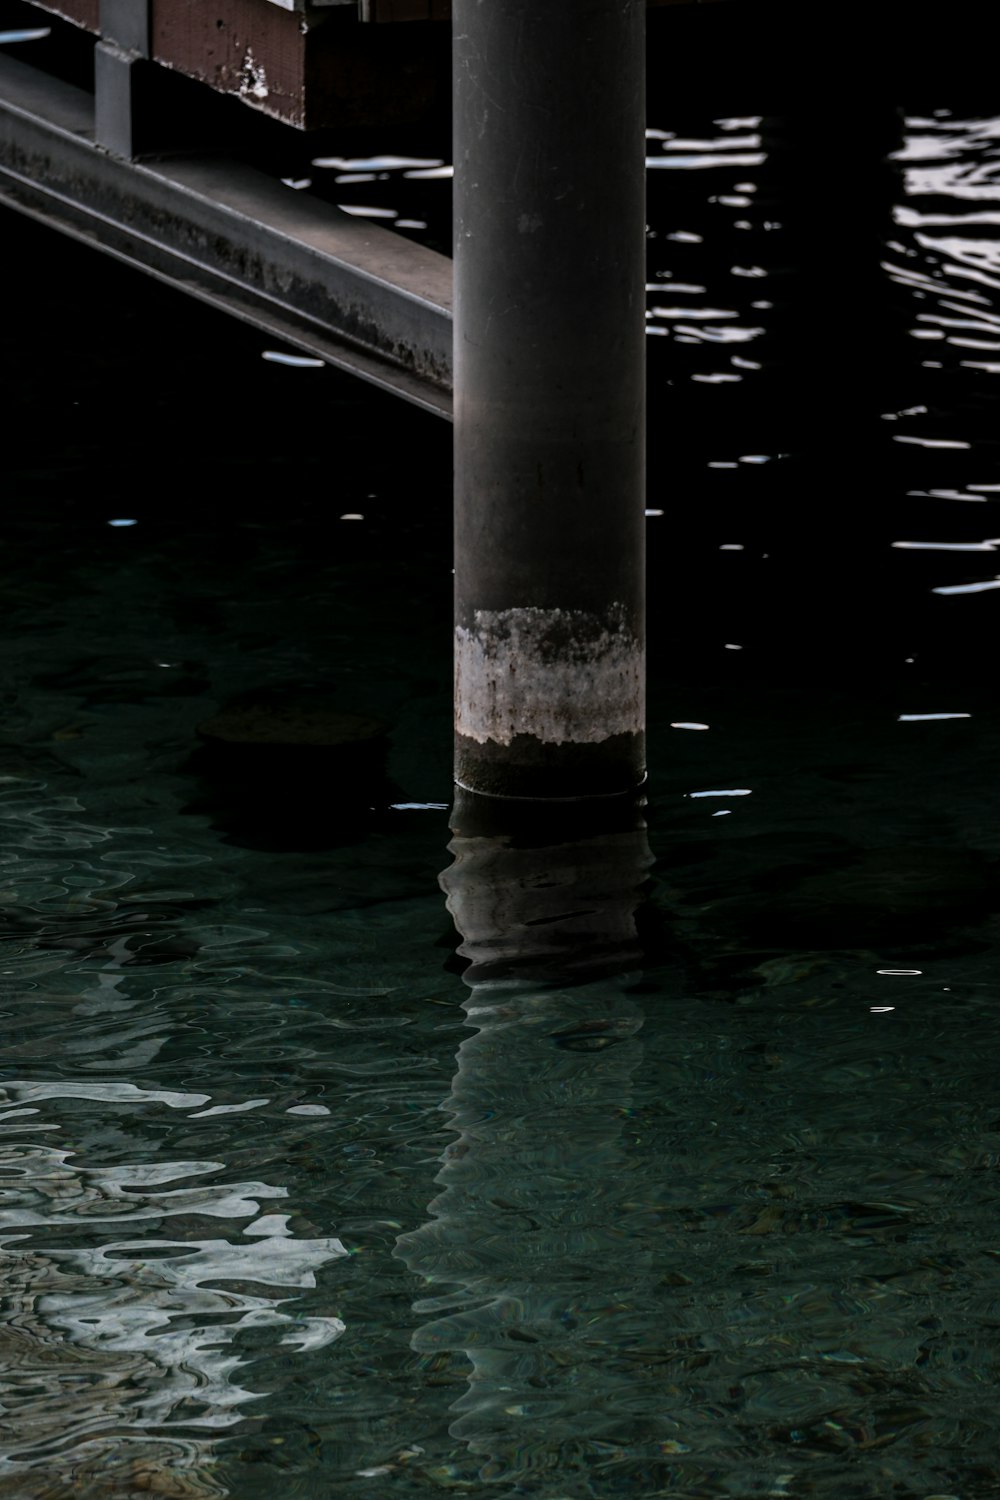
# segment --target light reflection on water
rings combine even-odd
[[[157,1132],[165,1156],[149,1163],[147,1142],[134,1123],[149,1118],[149,1106],[189,1112],[209,1096],[112,1083],[24,1082],[14,1079],[0,1089],[4,1207],[0,1214],[5,1300],[5,1443],[0,1469],[8,1493],[20,1480],[26,1493],[54,1493],[60,1484],[79,1493],[97,1481],[139,1488],[142,1473],[173,1476],[169,1493],[227,1494],[213,1478],[212,1434],[239,1422],[256,1394],[241,1383],[249,1374],[250,1357],[240,1345],[249,1329],[258,1349],[268,1344],[300,1350],[320,1349],[345,1330],[336,1316],[303,1316],[295,1310],[298,1292],[315,1286],[316,1270],[347,1253],[337,1238],[298,1239],[288,1228],[288,1214],[260,1214],[261,1203],[287,1198],[287,1187],[254,1181],[212,1183],[225,1162],[168,1160],[170,1128]],[[104,1167],[109,1144],[140,1156],[137,1162]],[[98,1109],[47,1111],[49,1101],[85,1101]],[[70,1149],[59,1146],[69,1128],[76,1139]]]
[[[993,502],[992,364],[979,346],[997,335],[990,195],[997,122],[925,113],[904,124],[885,284],[903,325],[865,443],[854,449],[846,380],[826,386],[848,293],[796,262],[801,223],[776,176],[786,124],[760,116],[663,122],[652,131],[649,320],[655,462],[671,442],[671,483],[650,492],[655,678],[650,872],[644,827],[511,837],[455,825],[444,887],[463,942],[456,961],[436,884],[448,836],[448,545],[412,503],[425,449],[396,439],[404,419],[339,394],[338,433],[359,423],[363,463],[352,474],[346,438],[331,457],[331,373],[305,378],[225,325],[217,339],[261,380],[296,384],[264,465],[264,419],[227,455],[223,486],[240,497],[240,524],[171,515],[197,486],[189,460],[147,502],[79,426],[45,479],[34,451],[18,471],[29,506],[8,535],[0,847],[5,1420],[0,1486],[18,1500],[141,1494],[234,1496],[471,1492],[563,1498],[944,1495],[990,1500],[1000,1485],[994,1434],[997,1159],[995,688],[976,651],[992,630],[998,580],[979,575]],[[394,724],[387,769],[323,779],[297,761],[228,765],[210,781],[191,763],[200,724],[245,691],[291,682]],[[403,174],[441,170],[443,160],[343,155],[315,174],[374,175],[356,206],[400,211]],[[844,677],[826,676],[823,630],[839,641],[865,600],[843,558],[872,559],[877,623]],[[74,419],[48,358],[32,386],[20,351],[11,410],[45,412],[44,453]],[[318,477],[344,525],[294,517],[287,497]],[[109,487],[90,530],[65,492],[98,467]],[[789,317],[806,327],[807,362],[771,394],[789,363]],[[148,352],[125,340],[124,385],[152,382]],[[198,417],[165,377],[161,397],[182,431]],[[280,399],[272,383],[243,393],[251,416]],[[177,389],[197,379],[182,328]],[[438,176],[411,181],[408,193],[448,194]]]

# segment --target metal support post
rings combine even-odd
[[[99,22],[101,38],[95,50],[95,141],[116,156],[132,159],[137,153],[137,92],[141,85],[142,69],[147,68],[150,49],[148,0],[100,0]]]
[[[644,569],[645,371],[644,0],[454,0],[455,177],[456,779],[462,787],[497,796],[556,798],[626,793],[644,777]]]

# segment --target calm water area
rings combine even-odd
[[[265,338],[23,219],[0,218],[3,277],[0,714],[0,1257],[0,1494],[17,1500],[495,1496],[500,1500],[748,1500],[748,1496],[989,1500],[1000,1495],[996,1421],[1000,1344],[1000,932],[996,638],[1000,593],[1000,120],[919,88],[882,111],[843,103],[837,116],[754,114],[751,87],[699,110],[656,103],[649,135],[650,777],[642,806],[569,817],[527,810],[511,825],[453,797],[450,775],[450,429],[329,369],[283,362]],[[432,238],[448,220],[447,160],[390,139],[371,153],[289,158],[288,179]],[[250,713],[297,724],[300,743],[280,750],[234,730]]]

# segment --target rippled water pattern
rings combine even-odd
[[[856,269],[842,246],[815,265],[801,250],[824,211],[788,189],[789,125],[756,114],[656,123],[650,133],[651,581],[655,673],[649,827],[508,841],[449,826],[447,437],[312,365],[267,358],[257,337],[129,280],[139,321],[87,322],[124,273],[87,263],[93,298],[64,293],[77,255],[26,226],[13,286],[29,312],[6,332],[14,493],[5,532],[0,825],[4,1317],[0,1327],[0,1490],[11,1497],[434,1495],[446,1493],[589,1500],[617,1497],[996,1497],[996,1441],[999,1157],[995,672],[978,644],[995,629],[998,472],[991,405],[998,362],[996,121],[927,111],[889,128],[881,249]],[[389,757],[333,778],[267,763],[199,762],[197,729],[228,700],[289,685],[390,723]],[[389,217],[397,176],[446,196],[445,163],[344,158],[312,168]],[[859,317],[869,276],[891,329],[884,363],[839,350],[836,310]],[[857,371],[857,389],[820,383],[835,358]]]

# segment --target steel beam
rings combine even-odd
[[[235,160],[196,156],[128,162],[96,145],[93,97],[12,58],[0,56],[0,202],[53,226],[287,342],[440,415],[449,417],[452,357],[451,264],[446,257],[289,188]]]
[[[507,797],[581,797],[627,792],[644,778],[645,53],[644,0],[454,0],[455,187],[456,781],[472,791]]]

